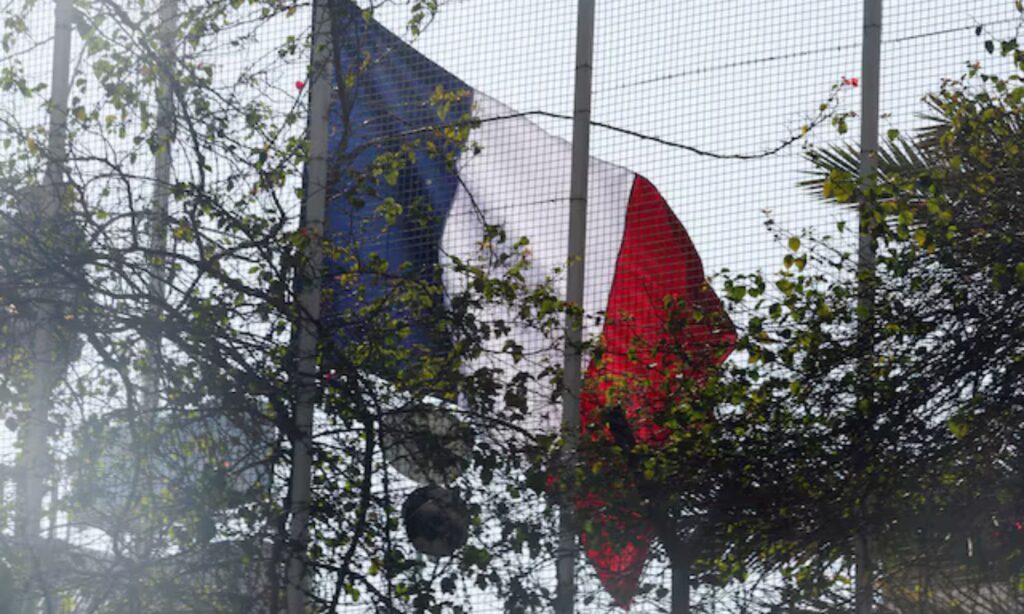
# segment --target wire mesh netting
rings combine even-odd
[[[46,82],[50,71],[51,55],[50,40],[53,30],[52,16],[40,11],[17,15],[24,20],[26,36],[17,38],[17,44],[10,48],[4,62],[5,68],[23,76],[26,85],[33,87]],[[45,139],[47,118],[45,105],[42,100],[18,100],[5,98],[4,110],[4,147],[9,153],[14,148],[30,139],[40,143]],[[13,511],[16,499],[15,485],[16,437],[14,431],[15,423],[8,417],[5,427],[0,433],[0,493],[3,497],[2,522],[5,531],[13,531]],[[30,164],[24,159],[9,155],[7,165],[23,172]],[[6,302],[5,307],[8,317],[16,315],[17,307]],[[6,366],[13,362],[8,355]],[[7,193],[12,188],[4,188]]]
[[[172,54],[157,43],[167,16],[157,6],[79,3],[74,18],[68,146],[69,214],[88,236],[87,301],[61,316],[84,346],[54,391],[46,438],[53,462],[38,528],[62,549],[58,586],[38,588],[32,599],[59,599],[59,611],[244,611],[283,604],[281,568],[294,428],[288,424],[296,394],[291,333],[303,316],[291,306],[304,284],[321,284],[323,357],[316,429],[311,591],[323,611],[363,612],[458,607],[470,612],[547,610],[555,591],[559,466],[530,464],[556,439],[562,419],[560,378],[565,344],[559,301],[566,299],[577,7],[571,2],[464,0],[429,10],[422,2],[330,3],[332,65],[309,74],[309,5],[177,2]],[[581,453],[602,445],[660,447],[671,438],[659,417],[729,353],[749,314],[725,309],[723,276],[777,270],[795,250],[792,238],[831,235],[839,250],[854,250],[855,211],[828,204],[804,184],[815,170],[811,150],[858,145],[862,35],[861,4],[833,0],[718,3],[598,2],[590,151],[584,298],[579,307],[585,342]],[[882,137],[893,140],[925,126],[923,96],[988,58],[983,41],[1013,35],[1021,20],[1012,0],[900,0],[885,5],[881,73]],[[636,463],[622,458],[588,466],[600,485],[576,494],[582,529],[576,601],[580,611],[667,612],[671,551],[642,508],[655,498]],[[15,219],[23,189],[43,184],[54,25],[52,5],[32,2],[3,9],[17,33],[0,63],[6,89],[0,105],[5,217]],[[299,274],[310,235],[300,212],[310,181],[303,177],[308,86],[321,77],[332,83],[328,135],[325,275],[317,282]],[[0,553],[11,560],[26,487],[17,487],[31,413],[11,375],[0,440]],[[766,611],[777,577],[695,589],[696,610],[706,612]],[[418,534],[417,515],[448,505],[455,534]],[[19,311],[18,293],[0,286],[0,305],[12,318]],[[461,557],[424,556],[449,549],[451,540]],[[182,82],[161,77],[170,61]],[[169,154],[170,177],[156,174]],[[163,193],[167,211],[151,213]]]

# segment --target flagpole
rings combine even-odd
[[[318,393],[318,333],[321,297],[320,274],[323,256],[322,246],[327,185],[328,119],[330,100],[330,71],[332,48],[330,37],[329,12],[324,0],[313,0],[313,25],[310,74],[309,145],[309,155],[306,165],[306,187],[300,223],[308,230],[308,242],[298,273],[302,278],[298,300],[299,313],[296,329],[296,382],[298,391],[295,404],[290,483],[290,516],[286,594],[288,614],[304,614],[308,609],[309,573],[307,556],[311,502],[313,416]]]
[[[595,0],[579,0],[578,11],[570,196],[569,243],[566,298],[569,304],[582,308],[584,287],[587,197],[588,193],[593,45],[595,21]],[[565,444],[565,484],[568,490],[562,500],[559,518],[559,540],[557,556],[557,582],[555,608],[558,614],[573,614],[576,594],[575,570],[578,530],[575,513],[575,481],[576,451],[580,428],[580,398],[582,387],[582,319],[567,316],[564,366],[562,427]]]

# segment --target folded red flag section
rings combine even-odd
[[[589,364],[581,407],[584,444],[597,447],[615,445],[617,438],[628,437],[631,443],[657,448],[671,435],[659,422],[659,414],[685,394],[686,386],[702,380],[707,370],[725,360],[735,343],[735,331],[721,303],[705,279],[701,261],[684,228],[657,190],[641,176],[637,178],[630,197],[623,242],[619,253],[600,342],[600,356]],[[629,470],[620,471],[630,464],[622,460],[616,466],[621,487],[618,492],[584,493],[577,504],[582,516],[592,518],[592,526],[581,538],[587,556],[595,566],[600,579],[619,606],[627,609],[633,599],[654,532]],[[611,434],[606,413],[611,406],[621,411],[627,422],[617,426],[630,432]]]

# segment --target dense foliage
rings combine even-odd
[[[45,108],[49,93],[19,60],[33,42],[16,36],[39,11],[34,1],[6,6],[8,56],[0,85],[17,112],[3,118],[5,160],[0,166],[0,258],[4,367],[0,372],[0,411],[23,451],[33,446],[30,433],[41,433],[52,454],[38,500],[47,509],[44,535],[34,535],[30,512],[13,508],[15,530],[0,535],[3,583],[15,582],[22,599],[85,612],[281,611],[284,562],[290,557],[288,473],[297,432],[294,420],[302,380],[296,374],[293,332],[304,317],[296,299],[308,245],[321,241],[324,254],[349,266],[335,287],[385,286],[388,291],[356,298],[322,336],[314,452],[309,597],[320,610],[356,602],[386,611],[467,611],[474,595],[500,596],[514,609],[545,609],[550,596],[539,586],[540,561],[551,560],[545,501],[521,485],[523,473],[546,454],[553,438],[539,442],[521,428],[526,381],[503,382],[487,369],[467,374],[460,368],[508,325],[474,320],[474,307],[498,303],[519,321],[550,328],[561,316],[561,307],[545,288],[525,283],[528,243],[505,238],[499,227],[489,227],[483,263],[453,266],[466,280],[464,293],[448,296],[413,275],[393,276],[375,260],[362,261],[300,220],[308,145],[305,110],[311,78],[309,8],[274,1],[168,2],[132,5],[103,0],[74,5],[74,45],[66,154],[54,153],[30,109]],[[470,539],[455,557],[425,561],[407,541],[401,520],[402,500],[415,485],[389,467],[397,423],[423,410],[445,413],[469,438],[448,485],[467,501]],[[398,182],[418,143],[391,149],[355,179],[348,203]],[[420,320],[454,340],[444,354],[410,341],[408,322]],[[377,209],[379,232],[426,215],[408,202]],[[407,3],[411,35],[428,24],[437,2]],[[466,128],[444,132],[448,152],[464,145]],[[30,499],[31,474],[14,475],[20,500]],[[156,169],[169,153],[174,165],[164,179]],[[335,82],[342,90],[359,76],[344,73]],[[521,360],[521,348],[508,346],[509,362]],[[444,97],[423,104],[446,105]]]
[[[604,429],[604,445],[584,458],[583,483],[605,483],[609,474],[626,483],[627,500],[614,503],[656,526],[663,557],[705,594],[721,586],[735,588],[723,598],[762,611],[853,612],[855,583],[883,610],[946,612],[1017,612],[1024,537],[1022,526],[1024,401],[1024,144],[1024,55],[1015,40],[985,42],[999,71],[985,72],[975,63],[925,98],[925,127],[908,135],[892,129],[877,156],[877,172],[864,176],[859,148],[806,149],[814,171],[804,185],[841,219],[833,231],[783,229],[770,220],[769,228],[788,250],[780,272],[725,276],[726,298],[741,331],[734,358],[720,368],[665,391],[672,401],[652,419],[668,436],[651,446],[631,436],[638,422],[618,426],[614,414],[599,414],[591,426]],[[623,380],[610,383],[609,398],[647,395],[651,383]],[[691,320],[676,320],[666,304],[665,326],[684,332]],[[634,522],[620,539],[627,544],[639,525]],[[658,348],[667,354],[687,355],[678,349]]]

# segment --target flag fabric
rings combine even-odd
[[[626,211],[625,230],[618,251],[599,344],[599,357],[591,361],[585,373],[581,409],[584,446],[590,445],[599,454],[608,444],[628,448],[637,444],[655,449],[665,444],[671,433],[657,419],[669,404],[686,400],[691,385],[703,381],[709,369],[726,359],[735,342],[735,331],[717,296],[705,280],[700,258],[681,223],[651,183],[637,175]],[[600,580],[619,606],[629,609],[655,531],[646,516],[644,497],[661,495],[654,487],[638,488],[636,482],[643,480],[637,459],[620,459],[595,471],[594,481],[603,484],[624,483],[616,494],[585,492],[576,503],[581,515],[593,517],[593,528],[581,537],[585,553],[595,566]],[[627,418],[618,426],[609,409]],[[625,469],[625,479],[615,473]]]
[[[336,95],[331,111],[330,158],[332,173],[326,230],[332,242],[349,250],[347,258],[328,260],[325,327],[354,335],[352,306],[386,295],[394,277],[420,277],[452,296],[465,289],[468,280],[453,270],[452,262],[479,263],[488,257],[481,250],[490,227],[500,227],[511,241],[526,237],[530,265],[524,272],[528,282],[540,285],[556,279],[555,289],[564,297],[564,270],[567,265],[571,147],[518,112],[477,91],[424,56],[351,4],[344,2],[334,26]],[[600,359],[585,358],[586,391],[581,409],[584,434],[597,441],[606,430],[602,409],[615,394],[638,441],[655,447],[666,436],[656,417],[672,399],[678,378],[697,378],[726,356],[735,336],[730,321],[705,278],[700,258],[678,217],[648,180],[625,168],[593,158],[590,162],[585,263],[584,338],[600,344]],[[489,350],[461,365],[466,374],[487,368],[508,382],[518,376],[534,383],[528,394],[529,426],[535,432],[557,433],[561,420],[561,406],[553,400],[546,373],[562,364],[563,343],[532,328],[501,307],[482,305],[474,315],[481,321],[503,321],[509,330],[487,342]],[[580,497],[579,508],[596,512],[598,529],[584,537],[585,551],[618,604],[629,607],[653,534],[640,511],[619,509],[607,498],[591,492]],[[450,343],[422,320],[408,323],[407,341],[442,349]],[[375,277],[362,276],[357,289],[343,281],[355,267],[366,271],[368,262],[376,262]],[[622,379],[643,384],[624,399],[613,390]],[[503,351],[510,339],[523,348],[515,359]],[[614,532],[632,533],[626,544],[612,538]],[[367,185],[367,175],[387,178]],[[465,146],[454,146],[453,133]]]

